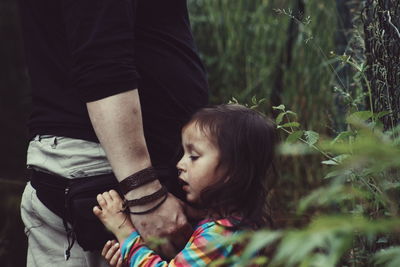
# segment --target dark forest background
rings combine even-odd
[[[19,214],[19,204],[23,189],[26,182],[25,173],[25,167],[27,140],[26,122],[28,117],[31,104],[29,94],[30,89],[28,76],[24,60],[23,45],[17,3],[15,0],[0,0],[0,7],[0,125],[0,146],[2,151],[0,157],[0,261],[2,266],[24,266],[26,259],[26,242],[22,224]]]

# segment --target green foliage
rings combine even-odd
[[[321,188],[315,190],[305,197],[299,202],[297,210],[299,214],[303,214],[307,209],[318,207],[332,207],[332,212],[337,211],[340,206],[339,205],[347,200],[360,199],[367,199],[367,194],[360,190],[351,186],[340,184],[335,183],[330,186]]]
[[[252,97],[265,98],[265,102],[258,106],[258,110],[269,113],[272,104],[280,107],[273,111],[281,115],[275,119],[282,132],[289,134],[281,136],[288,141],[278,149],[283,157],[282,162],[277,162],[280,178],[277,187],[281,204],[279,208],[288,211],[290,217],[296,213],[295,205],[306,192],[324,182],[319,178],[325,176],[324,168],[318,167],[323,157],[314,151],[320,137],[330,133],[332,128],[341,123],[344,119],[337,115],[334,85],[347,94],[349,84],[345,82],[339,86],[335,74],[337,62],[341,62],[339,58],[329,56],[330,51],[337,53],[335,46],[340,19],[336,11],[336,1],[310,0],[306,1],[288,0],[188,0],[194,35],[209,76],[211,103],[220,103],[233,102],[248,103],[249,108],[255,105]],[[281,114],[280,109],[286,109],[281,103],[290,104],[290,110],[286,110],[286,114]],[[304,9],[299,6],[298,2],[305,2]]]
[[[398,247],[389,247],[399,244],[398,235],[400,219],[398,204],[400,199],[399,195],[400,185],[399,169],[400,165],[399,127],[384,132],[382,120],[385,116],[390,115],[391,111],[374,112],[371,87],[365,74],[366,66],[364,62],[347,55],[334,56],[335,60],[351,67],[354,72],[355,90],[351,91],[338,76],[338,84],[335,88],[335,92],[342,96],[345,101],[347,114],[342,122],[344,130],[336,132],[336,136],[327,136],[317,128],[312,131],[303,126],[297,113],[288,109],[282,104],[271,108],[276,112],[275,122],[278,129],[287,135],[286,140],[279,148],[281,155],[303,156],[317,153],[322,156],[321,167],[325,165],[321,186],[305,194],[300,200],[292,199],[292,204],[301,223],[297,226],[287,227],[282,230],[257,232],[255,240],[266,240],[265,244],[258,242],[259,246],[247,246],[247,255],[253,255],[263,246],[276,246],[276,250],[272,257],[266,257],[264,264],[271,266],[395,266],[399,265]],[[291,12],[279,11],[294,20],[298,20]],[[274,242],[268,243],[272,236]],[[242,264],[249,261],[248,257]],[[359,88],[366,88],[365,92]],[[337,71],[332,72],[337,76]]]
[[[374,235],[378,233],[389,232],[397,227],[400,222],[400,219],[394,220],[371,221],[365,217],[349,215],[347,216],[324,216],[316,217],[305,229],[287,231],[278,247],[276,255],[272,261],[272,265],[295,266],[317,266],[332,267],[337,265],[344,252],[351,247],[354,236],[362,234]]]
[[[327,158],[320,163],[333,167],[325,176],[329,183],[309,193],[297,204],[297,214],[302,215],[310,212],[315,216],[310,223],[302,229],[290,230],[284,233],[276,254],[271,263],[286,266],[336,266],[341,261],[347,258],[349,262],[362,262],[366,265],[371,263],[358,254],[350,253],[356,249],[370,255],[375,253],[377,245],[381,243],[378,234],[386,233],[393,239],[392,235],[396,236],[399,230],[400,215],[398,210],[400,182],[399,172],[400,166],[400,148],[398,140],[398,128],[384,132],[379,120],[389,112],[357,111],[348,115],[346,119],[348,130],[338,133],[336,137],[320,140],[318,133],[312,131],[298,130],[294,131],[285,127],[284,118],[290,119],[285,106],[273,107],[281,112],[277,115],[277,128],[282,130],[288,134],[285,151],[289,151],[293,145],[293,155],[298,155],[295,140],[307,144]],[[374,257],[376,264],[388,266],[397,266],[400,257],[395,253],[399,248],[388,248],[377,252]],[[375,245],[375,249],[368,250],[371,243]]]
[[[275,254],[257,258],[259,265],[284,266],[400,266],[399,227],[400,218],[398,209],[400,184],[400,127],[396,127],[392,120],[391,129],[383,128],[384,123],[398,107],[374,109],[378,100],[384,99],[379,107],[389,105],[383,90],[377,95],[376,88],[394,88],[395,84],[387,85],[383,79],[372,87],[370,80],[379,71],[378,66],[386,63],[377,57],[372,66],[365,60],[363,35],[364,30],[374,36],[380,23],[385,22],[384,16],[378,22],[372,21],[360,21],[361,1],[236,0],[190,0],[190,7],[195,35],[203,58],[209,71],[213,103],[226,102],[235,95],[234,102],[249,103],[251,107],[258,106],[252,96],[265,98],[272,107],[277,128],[282,134],[284,141],[278,149],[282,159],[280,177],[274,197],[281,200],[277,209],[288,222],[278,230],[265,230],[237,237],[236,241],[247,242],[246,252],[242,258],[231,259],[230,263],[245,267],[262,247],[276,247]],[[347,22],[340,20],[347,15],[336,13],[336,4],[349,7],[351,25],[344,34],[346,45],[341,51],[336,48],[338,25],[342,26]],[[386,68],[379,76],[395,81],[399,73],[389,75]],[[399,46],[382,32],[383,39],[393,47]],[[377,49],[370,45],[373,53],[389,52],[394,50]],[[380,6],[396,1],[381,1]],[[377,5],[375,1],[367,1],[369,5]],[[386,58],[393,63],[397,57]],[[381,16],[380,12],[373,12],[374,16]],[[395,15],[398,10],[391,17],[396,24]]]
[[[277,230],[262,230],[253,234],[245,233],[234,241],[247,242],[246,250],[241,259],[231,259],[235,266],[247,266],[256,253],[269,246],[276,246],[276,251],[272,256],[259,258],[260,264],[271,266],[350,266],[398,266],[400,262],[399,247],[388,247],[399,242],[396,238],[400,229],[399,199],[400,181],[398,174],[400,167],[400,147],[398,141],[398,128],[385,132],[374,120],[378,120],[386,113],[376,114],[369,111],[357,111],[347,116],[348,130],[340,133],[335,137],[326,137],[321,139],[318,133],[310,130],[299,130],[300,124],[293,121],[298,115],[288,109],[283,104],[272,108],[280,112],[275,119],[277,128],[286,133],[288,137],[280,150],[287,154],[298,155],[298,147],[308,147],[327,158],[320,164],[330,166],[324,178],[326,183],[322,186],[308,193],[296,204],[297,216],[309,218],[309,222],[301,226]]]
[[[305,131],[304,133],[307,144],[309,144],[311,146],[315,144],[316,144],[319,139],[319,134],[313,131]]]
[[[396,267],[400,266],[400,247],[396,246],[398,247],[392,247],[387,249],[383,249],[374,255],[374,264],[377,266]]]

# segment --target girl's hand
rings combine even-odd
[[[115,267],[122,267],[122,263],[121,252],[119,247],[119,243],[114,240],[110,241],[107,241],[105,245],[102,250],[101,254],[105,259],[110,266]]]
[[[115,190],[111,190],[97,195],[97,199],[99,206],[95,206],[93,209],[93,213],[95,214],[108,230],[112,232],[115,236],[117,238],[118,242],[122,244],[123,242],[135,229],[131,221],[127,215],[123,211],[123,202],[121,198]]]

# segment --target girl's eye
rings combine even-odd
[[[200,156],[190,156],[189,158],[193,161],[197,160],[199,157]]]

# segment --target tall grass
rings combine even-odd
[[[268,97],[271,91],[272,78],[279,61],[279,51],[284,47],[286,34],[285,30],[288,19],[277,16],[273,9],[285,6],[285,1],[250,1],[240,0],[236,1],[222,0],[213,1],[209,0],[198,1],[192,0],[190,6],[192,25],[198,46],[209,73],[209,79],[212,90],[212,102],[227,102],[233,95],[240,101],[248,100],[254,95]]]
[[[189,7],[194,35],[204,62],[208,71],[212,103],[223,103],[234,97],[241,103],[249,103],[253,96],[267,99],[264,111],[271,114],[270,107],[282,103],[298,114],[300,122],[308,129],[312,129],[323,134],[332,134],[337,118],[333,90],[338,80],[330,56],[331,51],[335,52],[335,42],[340,23],[335,1],[308,0],[302,8],[301,1],[295,0],[189,0]],[[280,174],[280,188],[285,188],[279,194],[284,196],[283,199],[298,199],[310,189],[320,184],[323,170],[320,166],[322,156],[312,155],[302,158],[282,157],[284,167]]]
[[[324,129],[326,125],[322,123],[327,117],[332,116],[333,105],[332,96],[332,71],[327,63],[330,51],[334,51],[338,20],[335,1],[325,1],[311,0],[306,3],[304,13],[300,14],[297,5],[298,0],[234,0],[189,0],[189,6],[194,33],[200,52],[208,70],[211,89],[211,101],[215,103],[226,102],[233,96],[241,102],[249,102],[252,96],[269,99],[274,90],[281,90],[282,101],[300,114],[306,124],[319,129]],[[286,14],[282,14],[276,10],[285,10],[298,18],[298,32],[290,32],[289,28],[292,18]],[[282,77],[278,77],[278,68],[285,67]],[[294,42],[288,52],[288,41]],[[306,23],[302,23],[309,15],[311,20]],[[276,88],[279,82],[283,83],[283,88]],[[287,64],[289,52],[291,59]]]

